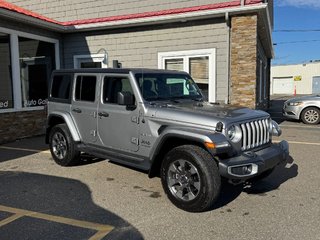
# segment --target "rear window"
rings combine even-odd
[[[69,99],[70,97],[71,76],[72,75],[55,75],[53,78],[52,86],[51,91],[51,97],[54,98],[65,100]]]

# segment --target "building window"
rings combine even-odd
[[[107,62],[107,54],[93,54],[89,55],[75,55],[74,58],[74,67],[75,69],[84,68],[106,68],[108,67]]]
[[[22,107],[30,107],[41,106],[46,105],[48,92],[48,85],[51,73],[55,68],[55,48],[54,44],[42,41],[21,37],[19,37],[19,51],[20,69],[22,96]]]
[[[59,40],[45,37],[1,27],[0,28],[0,113],[12,112],[24,110],[39,110],[43,109],[47,102],[48,94],[48,84],[52,70],[60,68]]]
[[[8,109],[13,108],[14,104],[13,103],[13,97],[12,80],[11,71],[12,73],[11,66],[10,44],[10,36],[6,34],[0,33],[0,110],[3,109]]]
[[[182,51],[178,52],[174,52],[158,53],[158,67],[162,69],[174,70],[185,71],[189,73],[198,85],[205,96],[209,102],[215,102],[216,98],[215,67],[215,63],[216,53],[215,49],[201,49],[203,50]]]
[[[257,96],[258,102],[258,104],[260,104],[264,102],[267,98],[267,76],[268,62],[262,47],[260,43],[258,45],[257,64],[257,71],[258,69],[257,76],[257,85],[258,87],[257,92],[259,95]]]

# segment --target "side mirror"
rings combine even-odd
[[[119,106],[120,105],[130,106],[134,105],[134,96],[131,92],[127,92],[126,91],[122,92],[118,92],[117,98]]]

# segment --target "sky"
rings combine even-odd
[[[274,0],[274,28],[273,37],[275,57],[272,61],[272,65],[274,65],[304,63],[316,60],[320,60],[320,0]]]

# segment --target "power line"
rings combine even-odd
[[[282,29],[278,30],[274,30],[274,32],[293,32],[291,33],[298,32],[320,32],[320,29]]]
[[[275,45],[288,44],[303,43],[316,42],[320,42],[320,39],[313,39],[315,40],[310,40],[296,41],[279,42],[273,44],[273,45],[277,46]]]

